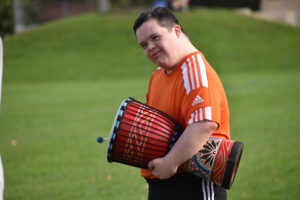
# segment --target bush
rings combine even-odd
[[[13,32],[13,1],[11,0],[1,0],[0,3],[0,35],[2,38],[6,35],[8,34],[12,34]]]

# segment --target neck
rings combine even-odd
[[[187,36],[186,36],[181,40],[185,40],[183,42],[184,44],[182,50],[183,48],[182,55],[183,53],[183,58],[187,55],[193,52],[198,51],[196,47],[192,44]]]
[[[177,62],[172,66],[174,67],[165,67],[165,72],[168,74],[170,74],[173,70],[177,68],[179,63],[188,55],[191,53],[198,51],[197,47],[196,49],[190,42],[181,48],[181,52],[178,57]]]
[[[173,55],[175,56],[174,59],[175,63],[171,66],[162,67],[164,68],[166,73],[169,74],[175,69],[177,68],[179,63],[189,54],[193,52],[198,51],[194,46],[189,39],[185,34],[181,32],[180,36],[179,34],[178,37],[178,44],[176,49],[176,53]]]

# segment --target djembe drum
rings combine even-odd
[[[180,124],[166,114],[154,108],[140,102],[132,98],[126,98],[121,104],[116,115],[110,134],[107,150],[107,160],[110,162],[117,162],[141,168],[148,169],[148,164],[151,160],[165,156],[170,150],[180,136],[183,130]],[[233,183],[242,153],[243,145],[241,142],[212,137],[210,137],[202,149],[189,160],[182,164],[177,171],[182,172],[188,172],[211,181],[227,189],[229,189]],[[104,139],[100,137],[99,143]]]
[[[110,162],[118,162],[142,168],[147,168],[148,163],[155,158],[163,157],[170,149],[182,132],[181,126],[174,120],[164,113],[131,98],[128,98],[122,102],[115,118],[110,135],[110,138],[107,150],[107,160]]]
[[[213,137],[209,137],[202,149],[190,159],[181,165],[178,170],[180,172],[188,172],[211,181],[229,190],[232,185],[237,171],[243,148],[243,143],[238,141],[228,140],[220,138]]]

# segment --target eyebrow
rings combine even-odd
[[[158,33],[154,33],[150,35],[146,40],[146,41],[153,37],[153,36],[158,35],[160,35]],[[140,46],[144,45],[142,44],[146,42],[144,41],[143,41],[139,43],[139,47]]]

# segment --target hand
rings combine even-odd
[[[174,165],[164,157],[165,158],[158,158],[153,160],[149,162],[148,166],[151,171],[152,169],[152,174],[160,179],[165,179],[169,178],[174,175],[177,171],[178,166]]]

